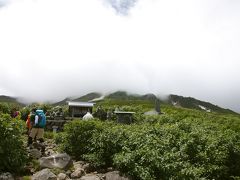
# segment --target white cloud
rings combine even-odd
[[[173,93],[188,96],[192,96],[240,111],[239,107],[240,74],[238,70],[240,66],[240,55],[239,51],[240,45],[240,22],[239,1],[215,0],[192,1],[188,0],[179,1],[175,0],[170,1],[142,0],[128,5],[126,13],[116,13],[116,8],[106,5],[106,0],[90,0],[86,1],[72,0],[12,0],[10,4],[0,9],[0,88],[19,96],[27,97],[33,100],[59,99],[71,95],[80,95],[90,91],[98,91],[105,92],[113,90],[123,89],[141,93],[149,92],[158,93]],[[110,1],[118,3],[121,1]]]
[[[0,0],[0,8],[6,5],[7,3],[7,1],[5,0]]]
[[[106,0],[106,1],[111,7],[115,9],[118,14],[123,15],[128,15],[128,13],[130,10],[130,9],[134,7],[137,1],[138,0]]]

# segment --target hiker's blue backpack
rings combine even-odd
[[[46,117],[43,111],[44,110],[36,110],[36,114],[37,114],[39,118],[38,117],[38,122],[37,126],[41,128],[44,128],[46,125]]]

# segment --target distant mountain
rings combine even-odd
[[[216,105],[210,104],[212,103],[202,101],[191,97],[186,97],[170,94],[167,99],[161,99],[160,97],[160,102],[163,103],[164,103],[177,107],[181,107],[185,108],[194,109],[200,110],[208,112],[212,112],[227,113],[235,114],[237,113],[229,109],[225,109]],[[122,100],[138,100],[149,101],[156,102],[154,101],[158,98],[153,94],[140,95],[136,94],[128,94],[127,92],[123,91],[119,91],[112,93],[105,97],[109,99]]]
[[[128,94],[127,92],[123,91],[119,91],[112,93],[106,96],[107,99],[125,100],[142,100],[155,101],[157,97],[153,94],[140,95],[138,94]]]
[[[0,95],[0,103],[10,103],[17,104],[21,106],[25,104],[19,102],[17,98],[3,95]]]
[[[144,100],[154,101],[158,98],[153,94],[146,94],[139,97],[141,98],[139,99]]]
[[[76,101],[81,101],[85,102],[93,100],[101,97],[102,95],[100,93],[92,92],[94,93],[90,93],[80,97],[76,98],[66,98],[61,101],[54,103],[51,105],[58,106],[66,105],[68,101],[74,101],[78,102]]]
[[[168,99],[168,103],[174,105],[172,106],[177,106],[192,109],[202,110],[204,111],[211,112],[228,113],[235,113],[233,114],[237,113],[229,109],[225,109],[220,107],[216,105],[214,105],[208,102],[201,101],[191,97],[186,97],[175,95],[169,95]]]
[[[51,104],[54,106],[63,106],[67,104],[67,101],[71,101],[71,98],[67,98],[63,99],[64,100]]]
[[[122,100],[126,100],[137,99],[138,97],[138,95],[129,95],[127,92],[123,91],[118,91],[113,93],[112,93],[106,96],[107,99],[113,99]]]
[[[102,94],[95,92],[89,93],[85,95],[78,98],[65,98],[64,100],[51,104],[55,106],[59,106],[66,105],[68,100],[69,101],[85,101],[83,102],[90,101],[97,102],[107,100],[116,100],[112,102],[122,102],[126,101],[128,105],[128,101],[132,101],[129,103],[135,103],[135,104],[143,102],[145,103],[146,102],[150,104],[155,104],[156,99],[157,99],[156,95],[152,94],[138,95],[140,94],[131,94],[124,91],[117,91],[112,93],[105,96],[105,98]],[[171,94],[165,99],[160,99],[160,103],[165,104],[171,105],[171,106],[187,108],[191,109],[195,109],[208,112],[215,112],[233,114],[239,114],[229,109],[226,109],[210,103],[211,102],[207,102],[196,99],[192,97],[185,97]],[[8,103],[14,103],[22,106],[23,104],[19,102],[17,98],[8,96],[1,95],[0,98],[0,104],[1,102]]]
[[[0,97],[0,102],[12,102],[16,103],[17,101],[17,99],[13,97],[2,95]]]
[[[90,101],[101,97],[102,95],[99,93],[93,92],[88,94],[87,94],[78,98],[71,100],[74,101]]]
[[[118,92],[111,93],[104,97],[102,94],[95,92],[89,93],[85,95],[78,98],[65,98],[64,100],[57,102],[51,105],[57,106],[62,105],[66,105],[67,103],[67,101],[81,101],[86,102],[90,101],[95,102],[101,101],[105,99],[120,100],[140,100],[155,101],[156,97],[154,94],[139,95],[137,94],[128,94],[127,92],[123,91],[116,91]]]

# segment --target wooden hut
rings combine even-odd
[[[81,117],[81,118],[88,112],[90,112],[92,114],[93,107],[95,103],[87,102],[78,102],[70,101],[68,102],[69,110],[69,115],[72,117]]]
[[[113,112],[116,114],[117,118],[117,122],[120,123],[127,124],[131,124],[133,121],[133,114],[135,114],[135,112],[118,111]]]

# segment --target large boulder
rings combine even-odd
[[[111,171],[113,172],[109,172],[105,174],[105,179],[108,180],[130,180],[130,178],[123,176],[121,176],[119,171]]]
[[[72,160],[70,156],[65,153],[61,154],[58,154],[52,155],[48,157],[41,157],[43,158],[39,159],[41,169],[42,168],[55,168],[66,169],[72,164]]]
[[[48,169],[44,169],[38,172],[33,175],[32,180],[57,180],[57,176],[54,174]]]

